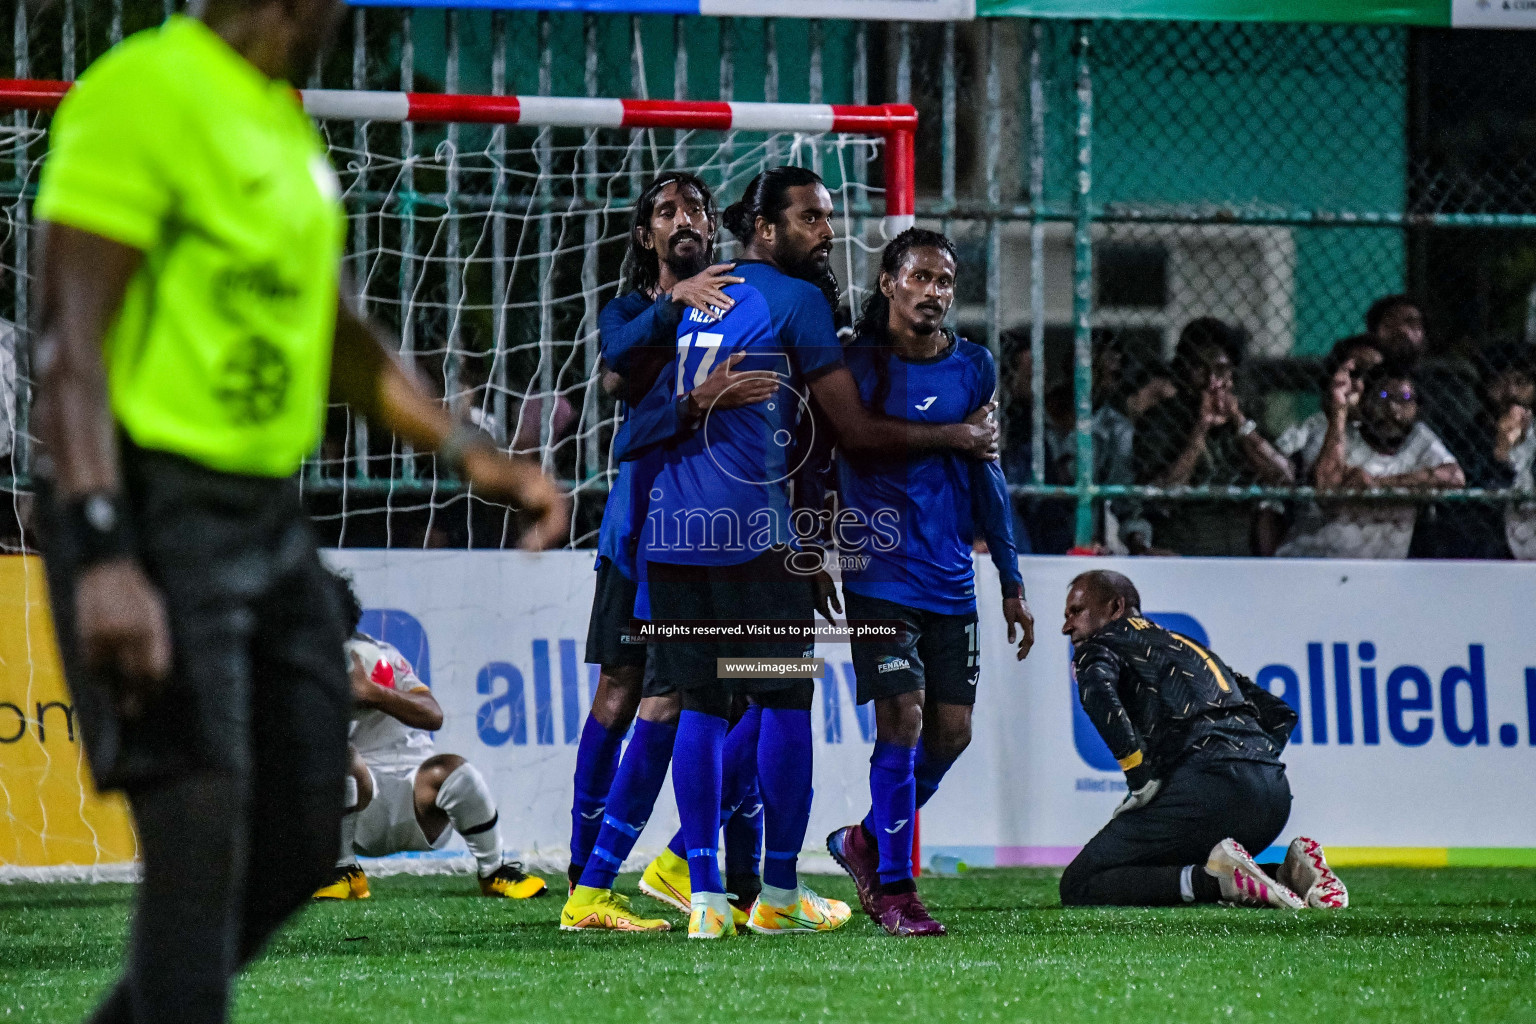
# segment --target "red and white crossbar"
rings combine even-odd
[[[912,225],[914,210],[914,140],[917,123],[916,108],[906,104],[857,105],[648,100],[530,96],[496,96],[344,90],[302,90],[304,109],[317,119],[400,122],[451,122],[560,127],[867,134],[884,137],[886,227],[889,234]],[[0,79],[0,109],[54,110],[71,85],[67,82]]]

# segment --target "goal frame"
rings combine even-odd
[[[506,96],[353,90],[299,89],[305,111],[318,120],[430,123],[466,123],[598,129],[671,129],[687,131],[737,131],[867,135],[883,138],[884,234],[890,239],[915,221],[915,136],[919,117],[913,105],[894,103],[868,105],[629,99],[516,95]],[[72,82],[0,78],[0,110],[53,111],[68,91]]]

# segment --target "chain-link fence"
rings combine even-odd
[[[952,233],[963,255],[954,324],[992,349],[1001,364],[1006,470],[1017,494],[1019,533],[1037,553],[1095,545],[1114,551],[1376,557],[1536,557],[1529,291],[1536,280],[1536,118],[1525,36],[1350,26],[1001,20],[936,25],[368,9],[357,11],[316,83],[327,87],[827,102],[913,102],[919,107],[918,218]],[[537,447],[584,497],[574,542],[590,544],[611,470],[599,433],[560,448],[572,409],[611,418],[613,405],[597,393],[589,305],[613,296],[582,277],[583,249],[613,247],[618,222],[577,220],[528,251],[561,255],[490,275],[463,255],[478,228],[452,243],[443,236],[461,211],[485,210],[494,175],[468,175],[447,188],[443,131],[402,142],[400,129],[373,130],[371,146],[397,163],[357,165],[358,140],[344,130],[332,138],[339,165],[387,192],[408,152],[442,204],[393,207],[388,228],[358,241],[358,270],[377,255],[369,297],[411,337],[437,339],[411,351],[452,398],[471,395],[503,444]],[[458,490],[384,444],[383,459],[359,424],[338,416],[308,484],[316,513],[347,543],[504,544],[501,511],[475,508]],[[116,37],[162,18],[166,0],[60,1],[36,15],[18,6],[9,56],[15,77],[71,77]],[[0,174],[5,206],[0,312],[21,342],[0,347],[0,374],[20,382],[5,415],[24,428],[27,400],[26,204],[41,140],[32,121],[17,114]],[[594,140],[611,181],[565,178],[562,189],[597,187],[612,213],[679,140],[619,132]],[[867,287],[871,263],[858,251],[838,264],[845,286]],[[441,359],[456,332],[481,338],[469,363]],[[400,268],[408,234],[423,254],[423,277],[407,283]],[[552,148],[576,159],[593,141],[577,132]],[[456,320],[452,290],[481,296]],[[488,151],[478,134],[451,152]],[[25,477],[25,429],[13,447]],[[538,139],[523,145],[538,175]]]

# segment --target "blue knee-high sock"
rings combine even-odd
[[[724,835],[726,874],[728,879],[744,876],[756,876],[760,873],[763,839],[763,806],[754,774],[754,784],[725,824]]]
[[[623,739],[628,727],[609,730],[589,713],[579,740],[575,773],[570,862],[580,868],[587,863],[603,822],[603,814],[619,762]]]
[[[729,729],[722,748],[722,790],[720,814],[722,827],[746,798],[748,789],[755,789],[757,775],[756,756],[762,708],[756,705],[750,706],[734,726]],[[686,858],[686,845],[681,828],[669,840],[668,849],[680,858]]]
[[[610,792],[602,826],[581,877],[580,884],[602,889],[610,889],[622,864],[633,848],[652,812],[667,772],[677,731],[675,726],[638,719],[635,724],[634,735],[624,753]]]
[[[955,759],[938,760],[930,756],[923,743],[920,739],[917,749],[917,756],[914,772],[916,787],[916,806],[921,809],[935,793],[945,775],[955,763]]]
[[[763,712],[758,747],[759,785],[764,805],[764,833],[765,839],[763,883],[780,888],[794,888],[797,884],[797,857],[803,846],[812,799],[812,765],[811,716],[809,711],[766,708]]]
[[[719,810],[721,794],[722,751],[727,725],[725,718],[685,709],[680,715],[674,751],[674,788],[689,867],[691,888],[694,893],[720,893],[724,891],[718,860]]]
[[[875,837],[879,853],[879,878],[883,884],[912,878],[912,855],[917,787],[913,772],[918,753],[916,748],[876,741],[870,764],[871,811],[864,825]]]

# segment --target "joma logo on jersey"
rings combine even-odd
[[[938,396],[928,396],[924,401],[915,405],[914,408],[918,411],[925,411],[934,404]]]
[[[888,655],[881,658],[877,663],[877,673],[882,674],[895,671],[911,669],[908,659],[892,655]]]

